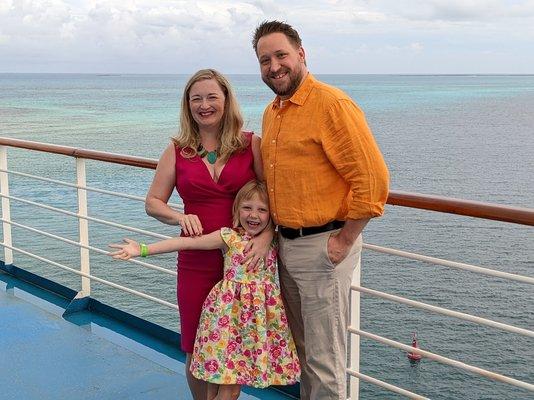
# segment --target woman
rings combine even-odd
[[[165,150],[160,158],[153,181],[146,198],[146,212],[164,223],[181,226],[183,236],[207,234],[224,227],[232,227],[232,203],[237,192],[245,183],[255,178],[263,179],[259,137],[249,132],[242,132],[243,121],[235,96],[227,79],[215,70],[207,69],[196,72],[186,84],[182,100],[180,130],[179,134]],[[178,256],[178,302],[180,314],[182,350],[186,353],[186,373],[189,386],[195,399],[205,399],[207,395],[207,383],[196,379],[190,373],[191,356],[203,301],[214,285],[222,279],[223,259],[220,250],[193,250],[180,252]],[[258,238],[250,251],[253,264],[266,254],[272,237],[272,232],[268,232]],[[184,204],[184,214],[172,209],[166,204],[175,186]]]

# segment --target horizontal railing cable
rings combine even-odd
[[[429,398],[419,395],[385,382],[369,376],[349,369],[346,372],[350,375],[362,380],[366,381],[375,385],[386,389],[390,391],[398,394],[403,395],[411,399],[420,400],[429,400]]]
[[[118,192],[86,186],[82,186],[75,184],[67,182],[54,179],[41,177],[21,172],[3,169],[0,168],[0,172],[4,172],[9,173],[15,175],[26,177],[38,180],[56,184],[68,187],[79,189],[83,189],[89,191],[113,196],[142,202],[145,203],[145,197],[144,197]],[[167,203],[168,206],[180,211],[183,211],[183,205],[174,203]]]
[[[350,289],[381,298],[404,304],[436,313],[457,318],[460,319],[495,328],[505,331],[518,334],[529,337],[534,338],[534,331],[517,327],[510,325],[460,312],[416,301],[367,288],[353,285]]]
[[[348,329],[350,333],[356,334],[362,337],[364,337],[407,352],[411,352],[419,354],[425,357],[439,362],[448,365],[480,375],[496,381],[502,382],[534,392],[534,384],[527,383],[507,376],[490,371],[439,355],[417,348],[407,345],[364,331],[355,328],[351,326]]]
[[[117,289],[137,296],[155,302],[173,309],[178,311],[178,306],[175,304],[166,301],[129,288],[91,275],[83,273],[77,270],[72,268],[26,251],[16,247],[7,245],[4,243],[0,243],[0,246],[6,247],[12,250],[57,267],[62,269],[84,277],[100,283]]]
[[[22,224],[12,221],[8,221],[0,217],[0,221],[4,222],[23,229],[51,238],[79,247],[88,249],[104,255],[109,255],[110,252],[91,246],[82,245],[81,243],[44,231]],[[177,276],[177,272],[156,265],[144,262],[134,259],[126,260],[126,261],[134,263],[150,269],[165,273],[173,276]]]
[[[519,282],[531,284],[534,284],[534,277],[531,277],[494,270],[469,264],[456,262],[418,254],[370,244],[363,244],[363,248],[374,251],[398,256],[410,259],[448,267],[473,272],[480,274],[502,278]]]
[[[159,234],[153,232],[116,223],[105,220],[87,216],[84,216],[74,212],[69,211],[24,199],[14,196],[7,196],[0,193],[0,197],[8,198],[19,202],[56,212],[60,213],[74,217],[88,220],[97,223],[117,228],[122,229],[141,234],[161,239],[168,239],[172,237],[170,236]]]

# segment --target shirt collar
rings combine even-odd
[[[316,80],[312,74],[308,72],[306,77],[297,90],[287,101],[291,102],[297,105],[302,106],[305,102],[313,87],[316,81]],[[271,108],[278,108],[280,103],[280,96],[277,95],[271,104]]]

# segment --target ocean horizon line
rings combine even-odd
[[[453,73],[321,73],[312,72],[314,75],[319,76],[534,76],[534,72],[530,73]],[[0,75],[74,75],[97,76],[107,77],[108,76],[190,76],[194,71],[190,73],[140,73],[106,72],[0,72]],[[232,76],[250,76],[259,75],[259,71],[258,73],[224,73],[225,75]]]

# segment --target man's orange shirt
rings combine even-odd
[[[296,228],[322,225],[334,220],[361,219],[382,215],[388,192],[388,171],[380,151],[365,120],[364,114],[352,100],[342,91],[317,80],[310,73],[292,97],[281,105],[278,96],[266,109],[263,116],[262,151],[264,172],[268,187],[271,213],[276,223],[283,226]]]

